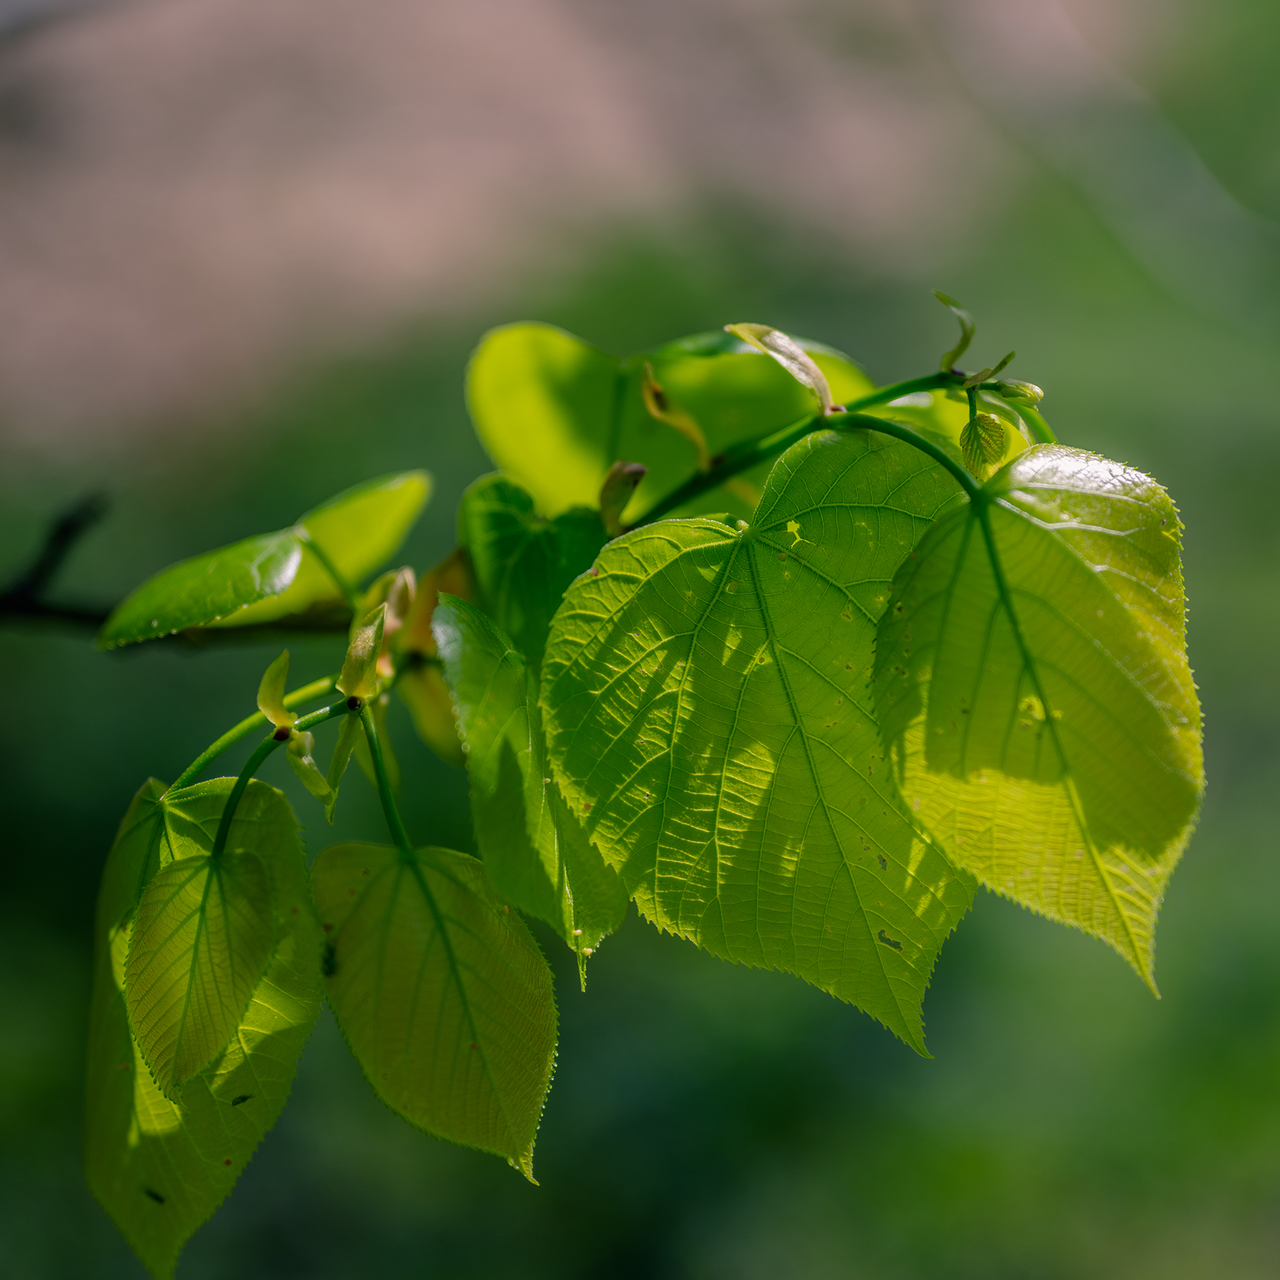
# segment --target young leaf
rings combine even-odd
[[[833,409],[833,400],[827,380],[813,359],[788,335],[767,325],[747,323],[725,325],[726,331],[776,360],[791,376],[811,391],[822,414],[829,414]]]
[[[336,798],[325,776],[320,770],[313,757],[315,739],[313,734],[307,731],[299,732],[295,731],[286,748],[288,762],[309,792],[322,803],[329,813]]]
[[[261,680],[257,696],[258,711],[277,729],[291,729],[298,716],[284,707],[284,700],[289,664],[289,653],[286,649],[270,665]]]
[[[86,1082],[85,1164],[88,1186],[157,1280],[169,1278],[182,1245],[224,1198],[285,1104],[299,1054],[320,1007],[319,934],[296,825],[284,796],[260,782],[252,782],[242,798],[232,830],[233,845],[253,841],[271,876],[281,924],[276,952],[226,1050],[213,1064],[175,1092],[176,1103],[161,1095],[130,1034],[124,998],[124,968],[133,914],[143,884],[158,870],[210,843],[234,779],[222,778],[177,793],[152,780],[135,797],[106,862],[98,904]]]
[[[478,589],[478,602],[512,638],[518,651],[533,664],[540,663],[552,617],[572,579],[589,568],[607,537],[598,511],[576,507],[549,520],[535,514],[533,497],[516,482],[498,474],[477,479],[464,494],[458,512],[458,540],[469,556]]]
[[[689,337],[621,361],[558,329],[540,324],[517,324],[490,331],[477,348],[468,371],[467,402],[478,434],[494,463],[532,494],[537,510],[552,517],[574,506],[594,506],[611,463],[623,457],[643,463],[649,470],[622,518],[623,523],[696,473],[702,460],[697,445],[650,416],[642,390],[647,364],[668,397],[698,423],[712,457],[734,444],[787,425],[815,412],[812,394],[772,360],[763,360],[745,344],[721,331]],[[843,355],[800,339],[828,381],[833,397],[844,402],[869,393],[874,385]],[[748,515],[755,504],[740,497],[765,476],[767,467],[710,492],[692,509]]]
[[[318,547],[348,585],[355,585],[393,554],[430,495],[431,479],[425,471],[411,471],[374,480],[351,489],[305,514],[290,528],[238,542],[169,567],[140,586],[112,613],[99,636],[100,645],[108,649],[201,626],[232,627],[278,622],[288,617],[303,622],[346,611],[343,591],[307,544]]]
[[[785,969],[870,1013],[922,1051],[919,1005],[938,950],[971,901],[968,877],[958,878],[940,852],[916,834],[897,798],[866,693],[874,634],[894,568],[957,492],[948,474],[906,444],[858,431],[811,433],[779,459],[750,528],[736,530],[709,519],[663,521],[634,531],[603,549],[596,569],[572,585],[555,619],[544,663],[542,700],[551,761],[569,804],[652,921],[734,961]]]
[[[329,796],[325,803],[326,820],[332,825],[340,786],[352,753],[364,736],[359,715],[352,713],[341,719],[341,725],[326,778]]]
[[[525,926],[494,897],[478,860],[436,847],[403,854],[391,847],[346,843],[321,852],[313,869],[314,895],[333,950],[327,979],[330,1001],[344,1034],[376,1093],[410,1122],[438,1136],[502,1155],[532,1180],[532,1149],[554,1062],[556,1018],[550,970]]]
[[[552,924],[579,957],[588,956],[625,918],[628,896],[616,873],[589,842],[579,820],[567,809],[549,772],[535,680],[528,665],[499,627],[473,606],[446,595],[435,612],[435,632],[466,743],[476,838],[492,886],[507,902]]]
[[[385,602],[367,616],[354,628],[340,676],[336,683],[338,690],[349,697],[367,699],[377,691],[378,683],[377,663],[381,653],[386,611]]]
[[[875,704],[911,810],[954,859],[999,893],[1108,941],[1151,983],[1154,924],[1165,884],[1190,834],[1203,786],[1199,707],[1186,657],[1177,514],[1165,491],[1144,475],[1078,450],[1038,445],[996,474],[978,501],[942,518],[898,572],[877,641]]]
[[[251,852],[224,852],[216,860],[203,853],[177,860],[157,872],[142,892],[133,926],[125,972],[130,1025],[161,1091],[172,1098],[174,1089],[206,1067],[228,1045],[270,960],[276,942],[270,881],[263,861]]]
[[[438,662],[422,661],[402,672],[396,687],[397,693],[408,709],[416,731],[421,739],[446,763],[458,768],[464,767],[465,761],[452,701]]]
[[[694,447],[697,460],[697,470],[704,473],[710,471],[712,465],[710,452],[703,432],[691,415],[681,406],[674,404],[654,375],[652,364],[646,361],[643,365],[641,389],[643,402],[650,415],[672,427],[687,439]]]
[[[978,479],[985,479],[1005,453],[1005,430],[1000,420],[992,413],[978,412],[961,433],[960,441],[966,466]]]

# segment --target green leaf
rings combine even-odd
[[[628,896],[620,880],[589,841],[579,820],[570,812],[549,772],[535,679],[527,663],[496,624],[469,603],[444,595],[434,615],[434,629],[466,744],[476,839],[494,890],[509,903],[552,924],[580,958],[589,955],[625,918]]]
[[[458,513],[459,543],[469,554],[479,591],[479,603],[511,637],[518,651],[534,664],[540,663],[551,619],[571,580],[589,568],[607,538],[598,510],[573,508],[550,520],[536,514],[532,495],[517,483],[499,474],[478,479],[463,495]]]
[[[125,972],[126,999],[132,1031],[162,1092],[172,1097],[174,1088],[192,1078],[222,1052],[230,1041],[271,958],[275,942],[271,883],[264,863],[254,852],[228,850],[215,859],[201,851],[160,868],[142,891],[132,929]]]
[[[556,1019],[550,971],[528,930],[493,894],[477,859],[433,847],[403,854],[391,847],[346,843],[322,851],[312,869],[316,902],[333,950],[326,968],[329,998],[342,1030],[376,1093],[408,1121],[442,1138],[502,1155],[532,1180],[532,1149],[554,1062]]]
[[[215,1062],[175,1093],[176,1103],[160,1093],[130,1033],[124,998],[124,969],[132,918],[143,884],[162,868],[210,843],[234,779],[222,778],[173,794],[153,779],[141,789],[125,817],[104,869],[95,930],[95,970],[90,1017],[86,1095],[85,1166],[88,1186],[157,1280],[169,1277],[182,1245],[225,1197],[287,1100],[297,1058],[319,1010],[321,992],[319,968],[320,932],[314,914],[295,821],[282,794],[260,782],[252,782],[242,798],[231,833],[235,846],[253,841],[271,876],[279,915],[279,940],[270,966],[258,984],[230,1044]]]
[[[171,566],[138,587],[109,617],[98,638],[101,646],[108,649],[201,626],[232,627],[291,621],[299,625],[327,621],[346,612],[345,595],[314,554],[306,552],[308,542],[318,545],[348,585],[357,583],[393,555],[430,494],[431,478],[424,470],[387,476],[350,489],[307,513],[288,529],[247,539]]]
[[[297,718],[297,714],[288,710],[284,704],[288,671],[290,662],[289,650],[285,650],[271,663],[261,680],[257,696],[257,706],[260,713],[277,729],[291,729]]]
[[[360,717],[356,712],[343,717],[326,778],[329,796],[325,803],[326,820],[332,825],[341,782],[349,763],[352,752],[364,738]]]
[[[737,323],[724,326],[727,331],[775,360],[795,379],[810,390],[821,413],[829,414],[833,407],[833,400],[827,380],[814,360],[788,335],[767,325],[751,323]]]
[[[919,452],[881,435],[812,433],[779,458],[751,526],[736,529],[709,519],[660,521],[609,544],[597,560],[598,574],[577,580],[555,618],[544,664],[542,700],[551,760],[571,807],[653,922],[734,961],[784,969],[865,1010],[923,1052],[919,1007],[938,949],[971,902],[968,876],[958,877],[938,850],[917,835],[902,808],[881,747],[867,688],[875,629],[895,567],[957,493],[954,480]]]
[[[387,608],[384,602],[354,627],[342,670],[336,685],[339,691],[351,697],[366,699],[376,692],[378,685],[377,664],[381,651]]]
[[[1177,513],[1166,493],[1145,475],[1078,450],[1038,445],[991,479],[981,501],[948,514],[929,533],[893,581],[893,605],[880,625],[875,675],[876,706],[911,809],[953,859],[1001,894],[1108,941],[1151,983],[1155,919],[1166,882],[1189,836],[1203,788],[1199,706],[1186,656]]]
[[[698,335],[620,360],[556,328],[540,324],[516,324],[489,331],[477,349],[468,370],[467,401],[479,437],[495,464],[531,493],[538,511],[552,517],[575,506],[595,506],[610,465],[619,458],[643,463],[649,470],[623,516],[625,522],[697,472],[700,450],[684,434],[648,413],[643,392],[646,363],[666,394],[698,423],[712,456],[734,444],[789,424],[815,412],[812,394],[774,361],[724,332]],[[825,376],[835,399],[846,403],[873,390],[873,384],[843,355],[800,339]],[[708,493],[690,511],[730,510],[746,516],[754,506],[763,473],[747,473]]]

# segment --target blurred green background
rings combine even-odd
[[[424,569],[450,549],[456,496],[486,465],[461,401],[465,359],[485,327],[519,317],[554,321],[618,353],[734,320],[762,320],[848,350],[880,382],[929,371],[955,327],[927,290],[945,288],[978,316],[977,362],[1018,348],[1013,374],[1040,383],[1059,438],[1148,470],[1170,489],[1184,517],[1191,653],[1205,709],[1209,792],[1199,831],[1171,884],[1158,934],[1159,1003],[1105,947],[985,894],[943,952],[924,1010],[933,1060],[922,1060],[864,1016],[787,977],[726,966],[632,918],[592,962],[585,996],[563,946],[540,934],[556,971],[562,1023],[559,1065],[537,1148],[537,1188],[496,1160],[419,1135],[375,1101],[326,1012],[311,1038],[286,1112],[223,1208],[188,1246],[178,1276],[737,1280],[1271,1277],[1280,1274],[1280,864],[1277,833],[1280,424],[1276,406],[1280,189],[1280,8],[1257,0],[1057,8],[1020,48],[1001,48],[1018,6],[839,5],[773,5],[773,17],[870,89],[848,109],[874,133],[882,92],[965,116],[976,150],[951,157],[919,195],[933,211],[905,240],[842,232],[839,187],[793,191],[786,100],[758,138],[769,200],[713,173],[659,216],[639,206],[548,231],[484,287],[434,298],[289,349],[221,384],[191,375],[192,395],[98,402],[84,352],[31,357],[22,309],[0,310],[0,335],[15,335],[0,392],[0,581],[28,561],[51,514],[90,488],[110,491],[111,515],[76,549],[56,595],[107,603],[171,560],[284,522],[348,483],[396,468],[427,465],[438,489],[403,558]],[[16,1279],[141,1277],[141,1268],[84,1187],[79,1168],[80,1095],[91,915],[102,859],[131,794],[148,774],[168,779],[248,708],[271,648],[98,653],[81,633],[0,629],[2,853],[0,924],[0,1275]],[[120,52],[119,23],[166,22],[158,2],[0,42],[0,181],[47,182],[37,164],[89,165],[74,147],[35,141],[11,91],[51,64],[67,79],[99,45]],[[648,4],[636,16],[665,39],[636,53],[625,31],[594,29],[652,69],[657,96],[684,41],[706,40],[705,74],[769,82],[769,59],[740,40],[743,6],[696,7],[706,27],[683,29],[678,7]],[[423,841],[471,848],[463,776],[438,763],[396,719],[408,826]],[[282,767],[266,774],[295,800],[311,848],[380,829],[373,791],[353,784],[332,832]],[[291,644],[298,680],[334,668],[333,640]],[[0,279],[27,231],[0,218]],[[840,136],[822,140],[819,168],[844,164]],[[562,6],[588,28],[612,6]],[[80,375],[85,396],[57,398]]]

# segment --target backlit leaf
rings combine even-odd
[[[918,836],[901,808],[870,707],[868,686],[874,633],[894,569],[957,492],[954,480],[920,453],[891,439],[856,431],[811,433],[779,459],[749,529],[705,519],[671,520],[640,528],[604,548],[595,569],[572,585],[555,619],[544,663],[542,699],[551,760],[571,807],[651,920],[728,959],[788,970],[872,1014],[917,1048],[923,1048],[919,1007],[937,951],[970,903],[970,886],[932,845]]]
[[[469,554],[479,592],[478,602],[511,638],[519,652],[536,665],[541,660],[551,619],[571,580],[588,569],[607,538],[598,510],[575,507],[549,520],[536,514],[532,494],[505,476],[495,475],[478,479],[463,496],[459,510],[459,543]]]
[[[1108,941],[1151,983],[1154,925],[1164,887],[1189,835],[1203,786],[1199,707],[1186,657],[1177,514],[1165,491],[1144,475],[1078,450],[1038,445],[992,478],[981,502],[955,510],[930,531],[896,577],[877,643],[875,702],[912,811],[953,858],[994,890]]]
[[[428,848],[404,855],[392,847],[346,843],[321,852],[312,870],[316,900],[333,952],[326,969],[330,1002],[350,1046],[379,1097],[410,1122],[438,1136],[502,1155],[532,1180],[532,1149],[554,1061],[556,1016],[549,968],[524,924],[495,897],[478,860],[448,850]]]
[[[531,493],[538,511],[552,517],[574,506],[594,506],[611,463],[621,458],[645,464],[649,471],[623,516],[628,520],[696,473],[700,462],[698,446],[647,411],[643,390],[646,363],[669,398],[697,421],[712,456],[733,444],[790,424],[816,411],[812,394],[771,359],[724,332],[696,335],[620,360],[556,328],[540,324],[515,324],[490,331],[476,350],[468,372],[468,405],[480,439],[496,465]],[[800,340],[827,379],[834,399],[845,404],[873,390],[873,384],[844,357],[828,348]],[[751,486],[762,483],[766,468],[760,474],[746,473],[707,494],[689,510],[729,510],[745,516],[754,508]]]
[[[247,539],[170,566],[137,588],[107,619],[98,640],[107,649],[203,626],[234,627],[279,622],[287,617],[295,625],[327,622],[346,613],[345,597],[316,556],[306,550],[308,541],[318,545],[348,584],[355,585],[393,555],[430,494],[431,478],[422,470],[384,477],[352,488],[300,517],[291,528]]]
[[[467,748],[475,835],[494,891],[508,903],[550,922],[580,957],[591,954],[604,936],[616,929],[625,918],[628,896],[616,872],[606,865],[563,800],[548,768],[535,680],[527,664],[498,626],[473,606],[446,595],[436,610],[434,625],[447,679],[451,686]]]
[[[270,960],[275,941],[271,884],[265,865],[255,853],[227,850],[214,859],[203,851],[170,863],[157,871],[142,891],[132,929],[125,972],[129,1021],[144,1056],[162,1091],[168,1095],[208,1065],[228,1045]]]
[[[90,1188],[155,1278],[166,1280],[185,1241],[225,1197],[285,1104],[299,1055],[320,1005],[319,936],[295,822],[282,794],[259,782],[252,782],[242,798],[232,830],[233,845],[253,844],[270,873],[280,921],[276,951],[224,1053],[169,1100],[159,1091],[130,1033],[124,998],[124,969],[132,918],[143,884],[158,870],[210,843],[233,780],[226,777],[166,795],[163,784],[152,781],[142,788],[126,815],[104,869],[94,937],[95,971],[90,1016],[85,1115],[85,1168]]]

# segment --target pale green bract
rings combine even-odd
[[[432,480],[426,471],[412,471],[379,478],[351,488],[308,512],[288,529],[250,538],[170,566],[142,584],[113,611],[99,635],[99,645],[109,649],[198,627],[240,627],[288,621],[297,627],[326,626],[347,610],[344,594],[315,552],[317,548],[348,586],[354,586],[393,555],[430,495]]]
[[[625,918],[628,896],[617,874],[590,843],[580,822],[568,809],[549,770],[535,680],[527,664],[498,626],[481,611],[455,597],[442,595],[432,625],[466,746],[474,827],[483,861],[494,889],[507,902],[552,924],[583,961]]]
[[[210,846],[233,780],[225,777],[170,794],[154,779],[141,789],[123,821],[105,867],[98,904],[86,1082],[85,1165],[88,1185],[156,1279],[168,1280],[183,1244],[226,1196],[287,1100],[297,1059],[320,1007],[319,934],[296,825],[287,802],[278,790],[253,781],[241,799],[231,837],[233,844],[254,840],[271,877],[280,930],[274,954],[226,1048],[211,1065],[167,1099],[157,1087],[130,1032],[124,997],[124,969],[134,911],[144,885],[159,871]]]
[[[532,1181],[532,1149],[554,1063],[556,1016],[550,970],[524,924],[495,897],[479,860],[438,847],[403,853],[392,847],[358,843],[334,846],[321,852],[311,870],[316,901],[332,949],[326,968],[329,997],[340,1026],[375,1092],[405,1119],[437,1136],[504,1156]]]
[[[877,639],[876,706],[912,811],[953,859],[998,892],[1110,942],[1151,984],[1154,927],[1163,889],[1189,836],[1203,788],[1199,706],[1186,656],[1178,516],[1166,493],[1147,476],[1079,450],[1038,445],[994,476],[977,502],[942,519],[903,565]]]
[[[920,1004],[937,952],[971,902],[971,883],[907,820],[887,765],[868,693],[874,633],[896,567],[936,517],[957,499],[956,481],[924,455],[893,440],[856,430],[843,436],[826,430],[804,438],[778,460],[749,529],[708,519],[666,520],[637,530],[605,547],[593,575],[574,583],[553,623],[543,671],[542,699],[552,764],[572,808],[652,921],[727,959],[790,971],[867,1011],[923,1052]]]
[[[483,607],[511,638],[519,652],[534,665],[541,661],[551,619],[569,583],[590,565],[607,538],[598,508],[574,507],[549,520],[537,514],[531,493],[507,477],[492,474],[475,481],[463,495],[458,512],[458,544],[468,552]]]

